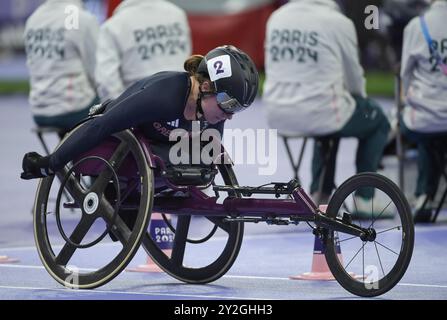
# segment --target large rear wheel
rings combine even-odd
[[[67,287],[83,289],[89,289],[101,286],[114,278],[125,268],[137,251],[149,223],[153,197],[153,176],[139,142],[131,132],[127,130],[114,135],[108,141],[114,148],[108,148],[108,152],[86,156],[67,166],[57,173],[58,179],[48,177],[40,181],[37,191],[34,210],[34,233],[38,252],[45,268],[56,281]],[[129,220],[126,216],[127,207],[133,208],[134,215]],[[55,208],[49,199],[57,197]],[[107,235],[111,235],[117,241],[112,243]],[[67,200],[63,193],[71,199]]]

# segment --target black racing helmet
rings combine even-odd
[[[197,72],[206,76],[211,80],[214,85],[215,90],[219,107],[225,112],[232,114],[244,110],[250,106],[254,100],[257,94],[259,82],[259,76],[255,65],[248,55],[236,47],[229,45],[225,45],[216,48],[207,53],[203,60],[199,65]]]

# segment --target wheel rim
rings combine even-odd
[[[354,236],[330,231],[327,236],[326,247],[326,257],[329,267],[336,278],[344,288],[353,293],[362,296],[376,296],[386,292],[396,285],[405,272],[410,261],[413,248],[414,236],[414,231],[408,204],[397,186],[388,179],[378,175],[369,173],[355,176],[344,183],[336,192],[332,198],[327,209],[328,215],[342,218],[342,214],[346,208],[350,208],[351,213],[363,212],[363,215],[355,214],[352,223],[367,229],[371,231],[368,238],[361,239]],[[359,201],[358,191],[370,193],[373,188],[375,192],[375,196],[366,202]],[[395,212],[393,220],[381,220],[377,218],[383,216],[385,212]],[[365,213],[370,205],[370,212]],[[341,246],[342,255],[338,254]]]
[[[138,248],[149,221],[152,204],[152,172],[148,165],[139,143],[130,131],[125,131],[112,136],[118,146],[112,153],[109,162],[114,164],[112,170],[103,169],[91,186],[89,194],[99,195],[99,214],[84,214],[69,236],[71,241],[78,245],[94,228],[93,223],[101,218],[106,225],[113,225],[112,232],[119,240],[110,253],[102,253],[100,249],[73,245],[63,241],[60,246],[51,242],[55,239],[52,217],[48,203],[54,181],[58,181],[53,176],[40,180],[35,203],[34,218],[35,239],[40,257],[45,267],[52,277],[57,281],[67,287],[88,289],[97,287],[106,283],[112,279],[124,269],[135,254]],[[129,158],[136,163],[136,173],[134,178],[138,181],[137,186],[138,194],[137,214],[132,229],[117,215],[111,202],[106,196],[102,196],[106,189],[110,179],[114,176],[113,172],[121,169],[121,165],[125,166]],[[77,204],[83,204],[82,187],[72,174],[66,182],[67,191]],[[73,263],[77,264],[87,262],[95,265],[91,268],[75,267],[69,264]],[[68,173],[69,169],[65,168],[57,175],[62,176]],[[121,204],[119,194],[117,203]],[[117,179],[116,175],[113,179]]]
[[[148,232],[143,238],[143,246],[156,264],[160,266],[164,271],[180,281],[191,283],[206,283],[214,281],[222,276],[229,270],[236,259],[243,239],[243,223],[223,222],[224,217],[205,217],[210,223],[210,230],[217,226],[221,234],[226,234],[226,242],[220,254],[216,254],[217,258],[209,257],[205,263],[204,255],[199,253],[198,249],[193,253],[193,247],[204,246],[203,242],[196,244],[188,244],[187,238],[204,238],[203,236],[197,237],[191,237],[187,235],[190,228],[191,218],[195,216],[183,215],[177,217],[177,222],[174,228],[176,232],[173,245],[172,253],[170,257],[158,247]],[[236,185],[237,182],[231,167],[227,165],[220,165],[219,170],[225,183],[231,185]],[[192,260],[196,260],[198,265],[191,266]],[[200,262],[208,264],[204,266],[199,266]],[[203,233],[205,235],[209,234],[209,230]],[[202,259],[202,261],[197,261],[198,259]]]

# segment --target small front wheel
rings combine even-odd
[[[348,291],[359,296],[370,297],[381,295],[393,288],[400,280],[404,274],[410,262],[414,244],[414,228],[409,205],[405,197],[397,185],[387,178],[375,173],[361,173],[350,178],[337,189],[330,201],[326,212],[329,217],[342,219],[344,215],[344,221],[352,220],[352,224],[359,226],[368,230],[368,237],[360,237],[329,230],[326,239],[326,250],[325,255],[329,268],[338,282]]]

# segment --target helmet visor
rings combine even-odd
[[[238,100],[232,97],[225,92],[221,92],[216,94],[217,102],[219,108],[227,114],[232,114],[236,113],[245,109],[245,107],[244,106],[240,104]]]

